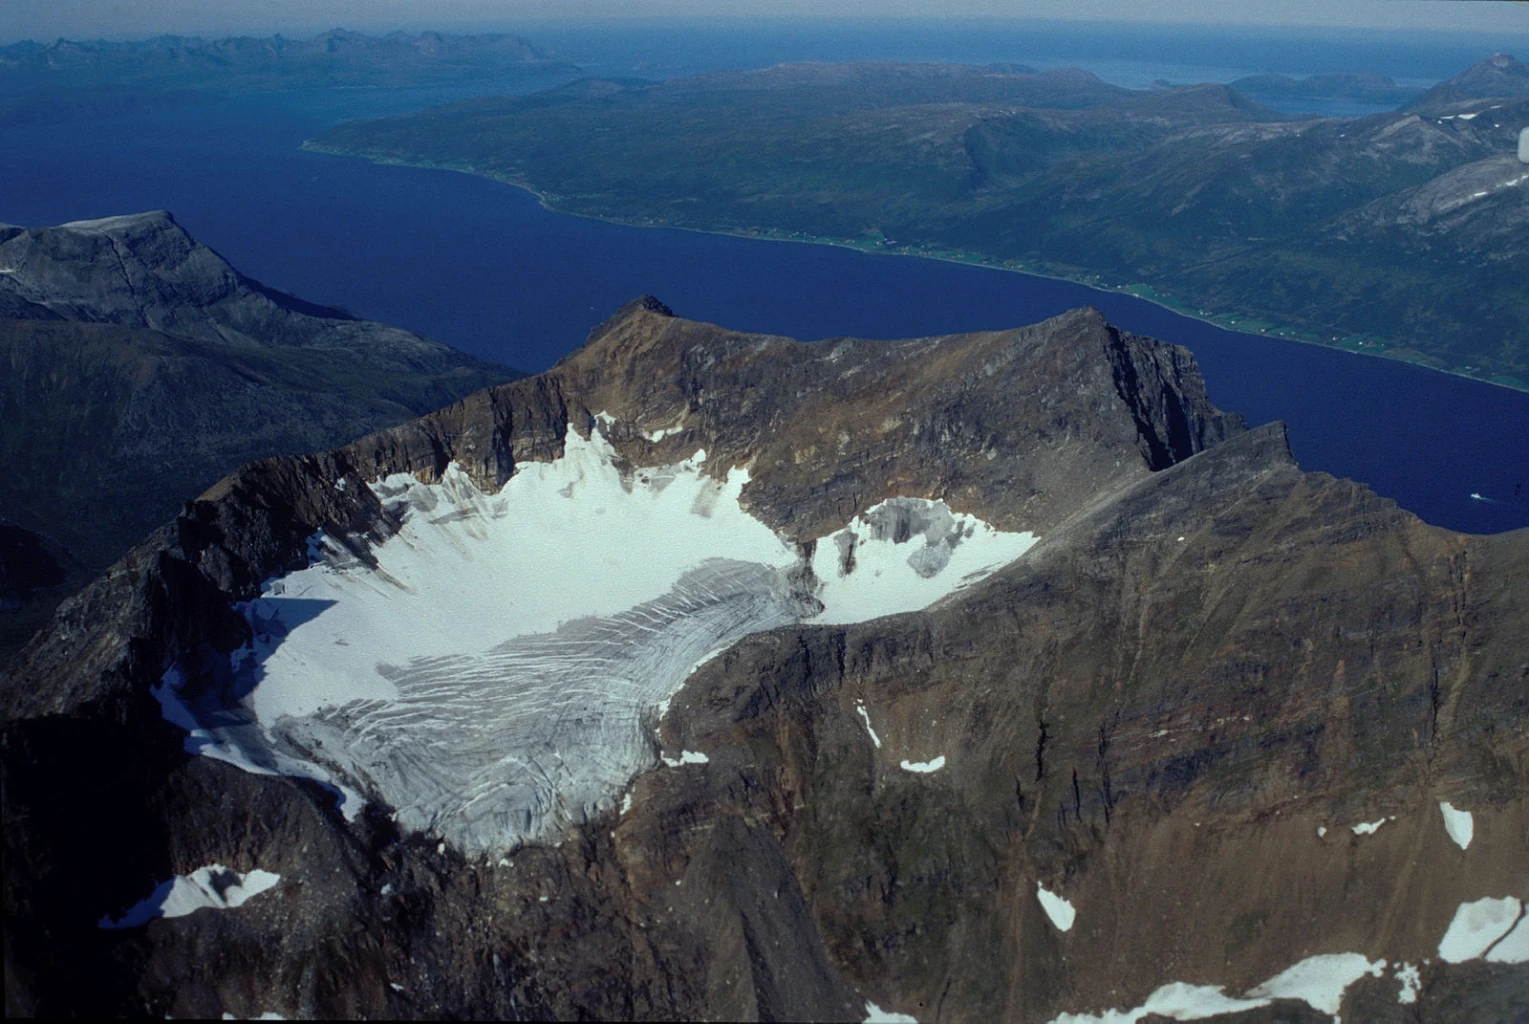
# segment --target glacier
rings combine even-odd
[[[624,466],[603,432],[615,421],[600,413],[582,434],[570,425],[560,459],[522,464],[497,493],[485,493],[454,463],[434,483],[397,473],[369,484],[401,526],[372,550],[375,566],[361,562],[338,537],[314,536],[307,567],[265,583],[260,597],[240,606],[255,639],[231,658],[222,698],[183,699],[185,670],[174,665],[159,688],[166,715],[189,731],[187,747],[253,770],[307,775],[339,790],[348,817],[368,798],[388,806],[402,829],[433,834],[468,853],[490,855],[527,841],[552,840],[564,826],[616,808],[632,778],[663,763],[654,734],[671,698],[694,669],[749,634],[802,622],[848,623],[925,608],[1020,557],[1036,540],[1029,532],[1003,532],[934,500],[893,497],[864,511],[845,528],[809,544],[788,542],[746,511],[740,497],[750,477],[746,466],[708,473],[704,449],[675,464],[642,468]],[[685,753],[685,763],[704,763],[704,752]]]

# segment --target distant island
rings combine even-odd
[[[626,222],[828,243],[981,263],[1123,290],[1218,324],[1397,358],[1514,387],[1529,388],[1529,211],[1516,137],[1529,120],[1529,69],[1508,55],[1496,55],[1394,111],[1357,119],[1284,115],[1223,84],[1124,90],[1083,71],[925,64],[800,64],[655,82],[587,79],[525,97],[482,98],[392,118],[338,125],[310,141],[310,148],[378,160],[461,170],[525,186],[557,210]],[[1340,74],[1283,86],[1334,95],[1389,88],[1385,79]]]

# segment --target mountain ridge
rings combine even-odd
[[[944,1019],[1047,1020],[1140,1005],[1172,982],[1259,1004],[1228,1020],[1289,1019],[1490,1020],[1529,994],[1529,967],[1437,953],[1458,907],[1509,893],[1526,872],[1522,662],[1529,532],[1473,538],[1430,527],[1358,484],[1298,470],[1278,423],[1249,430],[1205,401],[1189,353],[1121,333],[1087,309],[1014,331],[890,342],[796,342],[687,321],[648,298],[627,305],[553,371],[474,394],[446,409],[323,454],[265,460],[232,473],[62,610],[3,686],[8,1008],[417,1016],[464,1012],[550,1017],[862,1019],[876,1007]],[[497,493],[509,479],[538,474],[598,440],[631,488],[688,460],[714,482],[748,468],[740,504],[803,547],[887,499],[934,501],[1040,537],[1022,557],[921,611],[838,625],[803,623],[757,632],[702,663],[656,714],[649,762],[617,801],[563,824],[561,838],[472,857],[374,806],[347,820],[330,789],[291,775],[257,775],[185,750],[156,697],[172,668],[185,700],[220,700],[220,666],[252,639],[237,606],[312,565],[316,530],[340,543],[336,573],[383,564],[403,513],[389,507],[398,480]],[[103,932],[95,920],[119,915],[158,882],[211,863],[280,874],[276,888],[240,906]],[[53,797],[60,779],[77,780],[109,800],[123,855],[104,865],[78,837],[86,827]],[[1364,965],[1331,995],[1292,996],[1280,973],[1321,956]],[[1475,815],[1469,851],[1446,835],[1439,799]],[[1065,932],[1037,898],[1038,886],[1077,909]],[[95,968],[110,981],[83,995],[70,979]],[[1397,1002],[1403,969],[1416,970],[1415,1004]],[[548,581],[504,581],[511,597]]]
[[[17,527],[47,536],[90,572],[106,568],[147,532],[233,467],[258,456],[312,450],[417,416],[483,387],[519,374],[404,331],[275,291],[241,274],[161,212],[35,230],[0,226],[0,413],[10,425],[0,442],[0,514]],[[60,594],[46,589],[36,597],[55,604]]]

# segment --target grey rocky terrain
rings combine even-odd
[[[0,443],[0,518],[48,537],[92,569],[102,569],[231,468],[259,457],[322,449],[443,406],[481,387],[514,378],[516,373],[424,338],[281,293],[244,276],[161,211],[39,229],[0,227],[0,415],[8,426]]]
[[[222,475],[254,458],[322,449],[439,408],[479,388],[518,377],[517,373],[413,334],[281,293],[243,275],[160,211],[36,229],[0,225],[0,420],[0,522],[39,535],[87,574],[102,570]],[[19,617],[6,613],[7,636],[58,601],[56,589],[33,591]]]
[[[896,342],[839,340],[806,345],[683,320],[647,299],[624,308],[560,365],[323,454],[262,460],[229,475],[61,608],[2,685],[6,1000],[8,1013],[663,1019],[865,1019],[873,1006],[925,1020],[1052,1021],[1067,1013],[1147,1019],[1217,989],[1227,1008],[1179,1020],[1512,1021],[1529,1003],[1529,976],[1514,918],[1528,894],[1529,533],[1471,538],[1429,526],[1358,484],[1298,469],[1277,423],[1252,429],[1211,405],[1189,352],[1118,331],[1089,309],[1017,330]],[[789,543],[812,544],[888,498],[930,500],[1040,540],[1013,563],[924,610],[847,624],[766,623],[690,673],[654,723],[648,762],[626,784],[621,803],[565,822],[558,833],[488,851],[462,848],[378,798],[349,819],[325,785],[194,755],[155,695],[173,667],[187,699],[239,708],[223,668],[253,641],[241,604],[314,564],[310,539],[336,538],[358,565],[377,564],[407,525],[374,483],[407,474],[428,485],[460,471],[487,495],[599,430],[632,474],[707,451],[706,473],[750,469],[739,503]],[[281,877],[242,905],[102,929],[169,879],[212,876]],[[531,595],[551,581],[506,580]],[[446,662],[434,686],[462,681]]]

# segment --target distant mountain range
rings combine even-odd
[[[1529,120],[1528,70],[1510,56],[1496,55],[1394,112],[1350,119],[1284,115],[1220,84],[1127,91],[1085,73],[920,64],[807,64],[655,82],[588,80],[525,97],[476,99],[425,112],[336,126],[310,141],[314,148],[383,160],[455,168],[525,185],[560,210],[632,222],[835,242],[863,248],[973,260],[1128,290],[1219,323],[1399,358],[1519,387],[1529,387],[1529,297],[1520,268],[1529,260],[1529,207],[1515,140]],[[1262,80],[1262,87],[1338,94],[1389,86],[1363,76],[1329,76],[1308,84]]]
[[[338,29],[307,39],[236,37],[211,40],[198,37],[164,36],[133,42],[80,41],[26,42],[0,47],[0,89],[87,88],[105,85],[143,89],[199,89],[219,92],[368,85],[396,86],[434,84],[574,69],[515,34],[455,35],[427,32],[414,35],[398,32],[379,37]]]
[[[252,459],[321,449],[439,408],[484,387],[516,378],[520,374],[412,334],[275,291],[239,273],[212,250],[191,238],[167,213],[159,212],[34,229],[0,225],[0,431],[0,523],[30,533],[0,536],[0,600],[10,603],[2,622],[13,625],[61,597],[61,580],[101,569],[226,472]]]

